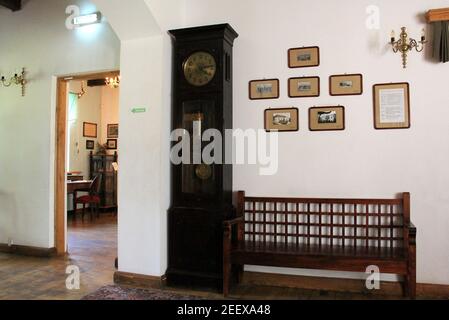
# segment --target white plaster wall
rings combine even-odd
[[[266,1],[246,0],[191,0],[186,8],[187,25],[202,25],[229,22],[241,36],[235,41],[234,62],[234,128],[263,128],[263,110],[268,107],[296,106],[300,111],[300,132],[281,134],[279,142],[279,172],[273,176],[259,176],[257,166],[235,166],[234,171],[234,190],[245,190],[248,195],[338,197],[393,197],[399,192],[410,191],[412,201],[412,220],[418,227],[417,268],[418,282],[449,284],[449,188],[449,142],[449,102],[448,79],[449,64],[437,64],[424,59],[424,55],[414,52],[409,55],[409,69],[402,70],[400,55],[392,53],[386,44],[389,40],[391,28],[398,34],[400,26],[407,26],[412,37],[419,38],[424,25],[422,16],[429,8],[447,7],[447,1],[399,0],[395,1],[377,0],[310,1],[300,0]],[[372,92],[373,83],[410,81],[412,129],[408,130],[391,130],[377,131],[373,129]],[[307,114],[309,107],[340,104],[346,107],[346,130],[341,132],[309,132]],[[328,76],[341,73],[363,73],[365,83],[363,96],[331,97],[328,93]],[[291,70],[287,66],[287,51],[290,47],[317,45],[321,48],[321,67]],[[290,99],[287,93],[287,79],[294,76],[320,76],[322,85],[320,98]],[[281,96],[279,100],[252,101],[248,99],[248,81],[262,78],[280,78]],[[368,30],[365,26],[367,6],[375,4],[380,8],[380,31]],[[248,267],[247,270],[264,270],[293,273],[297,270]],[[318,273],[326,275],[348,276],[348,274]]]
[[[107,23],[92,26],[87,29],[72,31],[67,30],[65,26],[65,9],[70,4],[78,4],[83,12],[91,12],[97,10],[90,2],[83,0],[41,0],[25,2],[23,10],[13,13],[0,7],[0,72],[10,74],[15,68],[27,67],[29,80],[26,96],[21,98],[19,88],[0,88],[0,147],[2,151],[0,157],[0,243],[6,243],[8,238],[12,238],[15,244],[49,248],[54,246],[54,188],[55,100],[56,94],[54,76],[76,73],[118,69],[119,61],[120,43],[115,34]]]
[[[70,160],[69,162],[68,171],[81,171],[85,179],[88,179],[90,170],[89,165],[89,155],[91,150],[86,150],[86,141],[91,140],[95,141],[95,147],[97,147],[97,142],[101,141],[100,136],[104,126],[103,124],[102,101],[102,91],[101,87],[88,87],[86,83],[84,83],[85,93],[81,98],[77,100],[77,118],[74,127],[71,131],[70,139],[66,148],[70,148],[69,156]],[[97,125],[97,138],[88,138],[83,136],[83,122],[96,123]],[[71,81],[69,84],[69,92],[80,92],[81,85],[81,81]]]
[[[169,146],[171,95],[171,43],[166,31],[170,28],[184,25],[184,0],[137,0],[128,4],[127,13],[133,16],[133,23],[123,23],[123,2],[119,0],[94,0],[111,22],[114,29],[122,41],[120,104],[120,164],[118,184],[119,210],[118,239],[119,271],[158,276],[164,275],[167,264],[167,229],[166,222],[169,203]],[[146,107],[147,113],[134,114],[130,111],[135,107]]]
[[[164,215],[160,202],[161,194],[161,145],[160,145],[162,126],[160,121],[162,109],[162,67],[160,63],[162,59],[162,44],[159,37],[147,38],[149,39],[122,41],[121,75],[123,80],[121,89],[120,106],[120,137],[121,151],[119,177],[119,231],[118,240],[119,270],[140,274],[161,275],[166,271],[161,269],[161,243],[166,231],[159,227]],[[147,109],[146,113],[134,114],[130,111],[135,107],[143,107]]]
[[[101,90],[101,121],[100,136],[100,140],[102,144],[106,143],[108,139],[107,132],[108,124],[119,124],[119,106],[120,88],[111,88],[107,86],[102,86],[100,90]],[[116,150],[118,153],[119,149]],[[120,148],[120,145],[117,146]],[[120,125],[119,130],[120,132]]]

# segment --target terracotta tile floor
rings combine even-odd
[[[0,299],[6,300],[27,299],[79,299],[103,286],[113,283],[114,261],[117,255],[117,221],[111,214],[107,213],[92,223],[86,218],[84,224],[79,217],[75,224],[70,218],[68,225],[69,253],[66,257],[46,258],[36,258],[4,254],[0,253]],[[79,266],[81,285],[80,290],[67,290],[65,283],[67,277],[66,268],[71,265]]]

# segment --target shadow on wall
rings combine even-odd
[[[8,239],[13,237],[17,231],[17,211],[15,198],[13,194],[7,193],[1,190],[0,191],[0,244],[4,244],[8,243]]]

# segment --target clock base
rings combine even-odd
[[[223,285],[223,281],[222,274],[215,273],[199,272],[193,272],[186,270],[172,269],[168,269],[166,273],[167,280],[166,282],[168,287],[182,287],[192,289],[202,289],[211,290],[219,292],[222,292]]]

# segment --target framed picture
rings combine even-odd
[[[83,125],[83,136],[86,137],[93,138],[97,138],[97,124],[93,123],[84,122]]]
[[[290,98],[312,97],[316,97],[320,96],[320,77],[299,77],[297,78],[290,78],[288,83],[289,93]]]
[[[107,142],[107,148],[110,150],[116,150],[117,148],[117,139],[108,139]]]
[[[330,76],[329,80],[330,96],[356,95],[361,95],[363,92],[363,78],[362,74],[345,74],[343,75],[334,75]]]
[[[119,136],[119,125],[117,124],[108,124],[107,127],[107,137],[109,138],[113,138],[117,139]]]
[[[95,142],[92,140],[87,140],[86,143],[86,149],[89,150],[94,150],[95,148]]]
[[[288,50],[288,60],[289,68],[293,68],[314,67],[320,65],[320,54],[319,47],[315,46],[311,47],[292,48]]]
[[[312,131],[326,131],[345,130],[345,110],[343,106],[327,106],[325,107],[314,107],[309,109],[309,129]]]
[[[275,99],[279,98],[279,94],[280,90],[279,85],[279,79],[269,79],[267,80],[254,80],[249,82],[249,97],[251,100],[266,99]]]
[[[410,119],[410,100],[409,83],[390,83],[388,84],[375,84],[373,87],[374,111],[374,125],[375,129],[405,129],[410,128],[411,124]]]
[[[277,108],[275,109],[269,109],[265,110],[264,123],[265,121],[265,129],[267,132],[276,131],[284,132],[287,131],[299,131],[298,112],[298,108]]]

